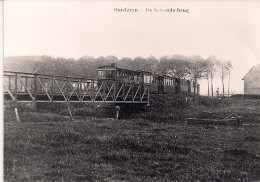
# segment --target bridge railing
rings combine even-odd
[[[29,73],[18,72],[4,71],[4,101],[15,101],[52,102],[98,102],[141,103],[149,103],[150,95],[150,86],[148,85],[131,83],[127,83],[116,81],[111,81],[107,80],[97,81],[93,79],[87,79],[79,77],[75,77],[37,74]]]

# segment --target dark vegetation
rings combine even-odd
[[[131,58],[125,57],[119,59],[114,56],[109,56],[105,57],[101,56],[96,58],[88,56],[82,57],[76,60],[72,58],[67,59],[63,58],[54,58],[49,56],[33,57],[16,57],[5,58],[5,71],[18,71],[44,74],[90,78],[97,78],[97,67],[114,63],[119,67],[126,69],[148,71],[157,74],[172,76],[197,82],[201,79],[208,79],[208,95],[213,95],[213,78],[217,75],[222,79],[222,94],[225,95],[224,80],[229,76],[230,78],[230,72],[232,65],[230,61],[223,61],[214,56],[211,56],[205,59],[198,55],[188,57],[181,55],[164,56],[158,59],[152,55],[146,58],[140,57]],[[14,60],[19,61],[22,66],[19,70],[15,63]],[[209,83],[211,86],[211,92],[210,89]],[[229,90],[229,84],[228,86],[228,92]]]
[[[234,94],[236,95],[232,95],[231,98],[238,99],[251,99],[255,100],[256,99],[260,99],[260,95],[257,95],[253,94],[255,95],[245,94]]]
[[[259,127],[260,117],[260,100],[244,99],[220,99],[189,95],[158,95],[151,98],[151,108],[131,115],[126,119],[115,120],[111,118],[104,118],[106,112],[111,113],[109,105],[71,105],[75,121],[71,121],[66,106],[61,104],[45,105],[38,105],[37,112],[30,109],[29,105],[5,105],[4,110],[5,117],[4,132],[4,177],[6,181],[198,181],[256,181],[260,179],[260,143]],[[223,118],[232,113],[242,116],[244,125],[236,126],[225,126],[185,125],[185,117]],[[14,107],[17,107],[22,123],[17,123],[14,114]],[[104,114],[104,116],[98,118],[95,113]]]
[[[162,122],[185,121],[186,118],[198,118],[205,119],[209,118],[214,119],[223,119],[233,113],[235,117],[241,118],[241,121],[247,123],[260,123],[260,100],[256,99],[242,99],[230,98],[232,99],[224,98],[215,98],[202,96],[198,95],[182,94],[178,95],[174,94],[168,94],[166,95],[157,95],[151,97],[151,107],[145,112],[140,113],[142,118],[146,118],[151,121]]]

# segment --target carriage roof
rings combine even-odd
[[[100,66],[99,65],[98,70],[105,70],[103,71],[108,70],[116,70],[124,72],[128,72],[129,74],[129,72],[137,74],[142,72],[140,71],[136,71],[128,69],[121,68],[114,66],[108,65],[110,66]]]

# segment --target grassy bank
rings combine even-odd
[[[36,111],[31,110],[29,105],[4,105],[4,177],[6,181],[131,181],[249,181],[260,180],[260,137],[259,133],[260,113],[260,100],[234,99],[229,100],[201,97],[187,97],[183,95],[160,95],[152,97],[151,102],[152,107],[145,112],[139,112],[125,120],[116,120],[109,118],[97,118],[93,113],[100,113],[107,107],[99,106],[93,106],[89,107],[86,105],[75,107],[73,113],[75,117],[73,122],[71,121],[66,107],[61,105],[43,106]],[[232,113],[238,116],[242,116],[243,122],[255,125],[224,126],[186,125],[184,121],[186,117],[213,118],[223,118]],[[14,107],[17,107],[22,122],[16,122]]]
[[[184,121],[188,118],[206,118],[223,119],[233,113],[234,113],[234,116],[241,117],[242,122],[247,123],[260,123],[260,100],[237,98],[228,99],[212,98],[202,96],[186,95],[178,95],[170,94],[168,95],[157,95],[151,97],[151,108],[145,113],[140,113],[141,116],[145,117],[151,121],[160,121],[165,122]]]
[[[196,126],[181,124],[164,124],[139,120],[93,119],[95,120],[79,120],[75,122],[53,122],[37,123],[33,122],[17,123],[6,123],[5,126],[4,172],[6,181],[35,181],[39,180],[44,181],[73,181],[77,180],[94,181],[153,181],[192,181],[196,180],[205,181],[246,181],[259,180],[260,160],[260,145],[259,126],[250,126],[228,127],[220,126],[216,127]]]

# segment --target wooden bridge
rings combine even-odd
[[[118,81],[113,81],[103,80],[97,81],[93,79],[86,79],[77,77],[48,75],[28,73],[18,72],[4,71],[4,101],[7,102],[53,102],[94,102],[127,103],[132,103],[149,104],[150,96],[150,85],[131,83],[126,83]]]

